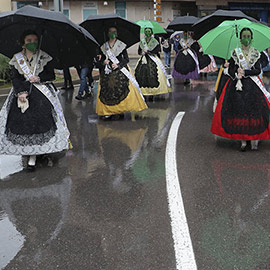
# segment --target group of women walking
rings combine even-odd
[[[14,55],[10,62],[12,75],[12,88],[9,95],[0,112],[1,121],[0,128],[0,154],[28,156],[27,171],[34,171],[36,167],[36,159],[48,154],[70,149],[69,132],[60,102],[57,95],[57,90],[52,82],[55,78],[54,70],[51,65],[52,57],[45,52],[39,49],[39,35],[30,29],[21,34],[22,51]],[[125,43],[117,39],[117,28],[109,27],[107,32],[108,40],[100,48],[96,64],[100,72],[96,109],[96,113],[103,119],[117,119],[127,112],[137,112],[148,108],[144,98],[148,95],[156,95],[168,93],[171,89],[167,74],[160,59],[155,55],[159,45],[152,35],[151,29],[145,29],[146,38],[141,41],[139,49],[142,55],[135,71],[135,77],[128,65],[129,59]],[[147,80],[144,79],[147,73]]]
[[[36,158],[46,154],[66,150],[70,148],[69,133],[61,105],[57,96],[57,91],[52,82],[55,78],[54,71],[50,64],[52,59],[50,55],[38,49],[39,37],[34,31],[29,30],[22,34],[21,39],[22,50],[13,56],[10,62],[12,75],[12,89],[0,113],[1,120],[0,127],[0,154],[22,155],[28,157],[27,168],[30,172],[35,170]],[[117,27],[108,27],[108,40],[100,48],[96,64],[100,71],[96,108],[96,113],[103,119],[117,119],[127,112],[137,112],[148,108],[144,98],[151,96],[162,95],[172,92],[167,72],[158,55],[160,51],[160,43],[154,38],[152,29],[147,27],[144,31],[145,37],[141,39],[138,50],[140,57],[135,68],[134,76],[128,65],[129,59],[125,43],[117,38]],[[256,150],[258,146],[258,140],[270,139],[270,130],[268,93],[258,75],[261,71],[260,64],[260,54],[256,49],[251,47],[252,33],[250,29],[244,28],[240,35],[242,47],[234,50],[221,80],[217,98],[218,102],[214,115],[211,131],[215,134],[224,137],[241,141],[241,151],[246,150],[247,141],[251,141],[251,149]],[[200,72],[216,71],[216,65],[212,56],[204,55],[198,42],[192,39],[188,32],[184,32],[172,71],[172,77],[181,78],[188,84],[190,79],[195,79],[199,77]]]

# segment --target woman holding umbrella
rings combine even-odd
[[[138,62],[135,69],[135,77],[139,84],[142,91],[143,95],[150,96],[164,94],[171,92],[171,88],[168,76],[164,66],[158,56],[158,52],[160,51],[160,45],[158,41],[153,37],[153,30],[150,28],[145,28],[144,32],[145,36],[140,42],[138,53],[141,57]]]
[[[180,40],[179,45],[179,50],[177,55],[176,56],[175,61],[173,66],[172,75],[175,78],[185,79],[185,84],[189,84],[190,83],[190,79],[198,79],[200,70],[199,66],[199,62],[198,57],[195,50],[193,50],[191,46],[193,45],[194,41],[189,35],[187,31],[184,31],[183,36]]]
[[[174,65],[173,67],[172,76],[175,78],[185,79],[184,83],[189,85],[191,79],[197,79],[201,70],[208,66],[211,62],[210,56],[202,54],[202,50],[198,42],[193,39],[188,31],[184,31],[183,36],[180,40],[179,47],[179,51],[175,59]]]
[[[69,148],[69,133],[59,100],[52,82],[55,78],[54,71],[50,64],[52,57],[45,52],[38,49],[40,40],[36,32],[27,29],[21,36],[22,51],[14,55],[10,62],[12,75],[12,89],[0,113],[1,120],[0,129],[0,153],[5,154],[29,156],[27,168],[30,171],[34,171],[36,163],[36,156],[50,153],[59,152]]]
[[[104,119],[118,119],[124,112],[135,112],[143,110],[147,108],[147,106],[140,91],[139,85],[131,73],[127,65],[129,61],[125,43],[117,39],[117,27],[109,27],[107,32],[109,40],[102,45],[100,49],[100,56],[97,65],[100,69],[100,80],[98,88],[98,93],[96,109],[96,113]]]
[[[252,46],[250,46],[253,38],[253,34],[250,28],[243,28],[240,33],[240,39],[242,46],[233,50],[231,56],[229,63],[228,74],[231,77],[227,81],[224,87],[216,108],[212,123],[212,133],[220,136],[241,141],[241,151],[246,151],[247,141],[251,141],[251,150],[258,150],[258,140],[270,139],[270,124],[269,117],[270,105],[267,98],[269,95],[259,77],[261,72],[260,59],[260,52]]]

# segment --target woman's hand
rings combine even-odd
[[[238,73],[238,78],[241,79],[242,79],[242,78],[244,75],[244,70],[240,68],[239,67],[237,71]]]
[[[109,60],[104,60],[104,65],[107,65],[111,62]]]
[[[118,67],[118,65],[113,63],[112,66],[113,70],[117,69]]]
[[[18,97],[19,100],[24,103],[25,101],[26,103],[28,94],[26,93],[21,93],[23,94],[19,94]]]
[[[145,50],[142,50],[142,55],[148,54],[146,53],[149,51]]]
[[[31,76],[29,79],[30,83],[35,83],[40,82],[40,78],[37,76]]]

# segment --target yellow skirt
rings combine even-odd
[[[157,68],[158,76],[159,86],[154,88],[148,87],[140,87],[142,94],[146,96],[149,95],[155,95],[164,94],[172,92],[172,88],[167,84],[167,79],[165,75],[159,66],[157,64]],[[140,61],[140,60],[136,63],[135,71],[137,66]],[[156,55],[155,58],[157,58],[159,62],[160,60]]]
[[[99,99],[101,87],[100,88],[100,83],[99,81],[97,97],[96,112],[97,114],[102,116],[109,115],[119,114],[127,112],[136,112],[141,111],[148,108],[146,103],[134,84],[129,80],[129,93],[126,98],[116,105],[107,105],[101,102],[100,97]]]

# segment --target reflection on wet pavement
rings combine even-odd
[[[8,265],[11,261],[21,249],[22,248],[25,241],[25,239],[23,235],[18,231],[17,230],[13,223],[10,221],[8,215],[4,212],[6,211],[1,211],[0,214],[0,244],[1,242],[0,249],[0,269],[4,269],[4,267]]]
[[[0,155],[0,179],[4,179],[8,176],[12,174],[23,170],[22,159],[22,157],[20,156],[14,156]]]
[[[235,151],[233,147],[236,143],[225,140],[214,141],[210,131],[215,80],[202,78],[185,87],[180,80],[173,80],[173,92],[164,99],[155,98],[153,102],[148,102],[149,109],[138,113],[126,114],[122,121],[102,121],[95,115],[95,100],[79,101],[74,99],[78,89],[60,92],[60,97],[71,134],[72,149],[54,158],[52,164],[38,167],[35,173],[22,172],[22,157],[0,157],[0,259],[0,269],[10,270],[17,269],[44,269],[48,270],[63,269],[145,270],[175,270],[175,260],[172,241],[165,183],[165,149],[168,132],[178,110],[187,112],[181,125],[179,145],[179,175],[183,189],[185,204],[188,210],[187,216],[191,227],[191,233],[199,269],[218,269],[222,270],[237,269],[249,270],[260,269],[269,269],[268,259],[270,248],[270,231],[268,219],[270,186],[268,156],[269,145],[265,144],[262,152],[244,156]]]
[[[4,217],[0,222],[0,226],[1,232],[0,237],[1,241],[0,256],[0,262],[9,264],[6,269],[32,269],[44,259],[42,255],[48,247],[57,237],[61,230],[67,216],[71,187],[71,178],[66,178],[59,181],[52,179],[48,181],[48,175],[43,177],[40,175],[38,180],[31,181],[31,179],[22,179],[21,175],[15,174],[10,181],[3,182],[0,186],[0,206],[2,217]],[[24,268],[26,264],[28,268]],[[1,250],[3,247],[3,253]]]

